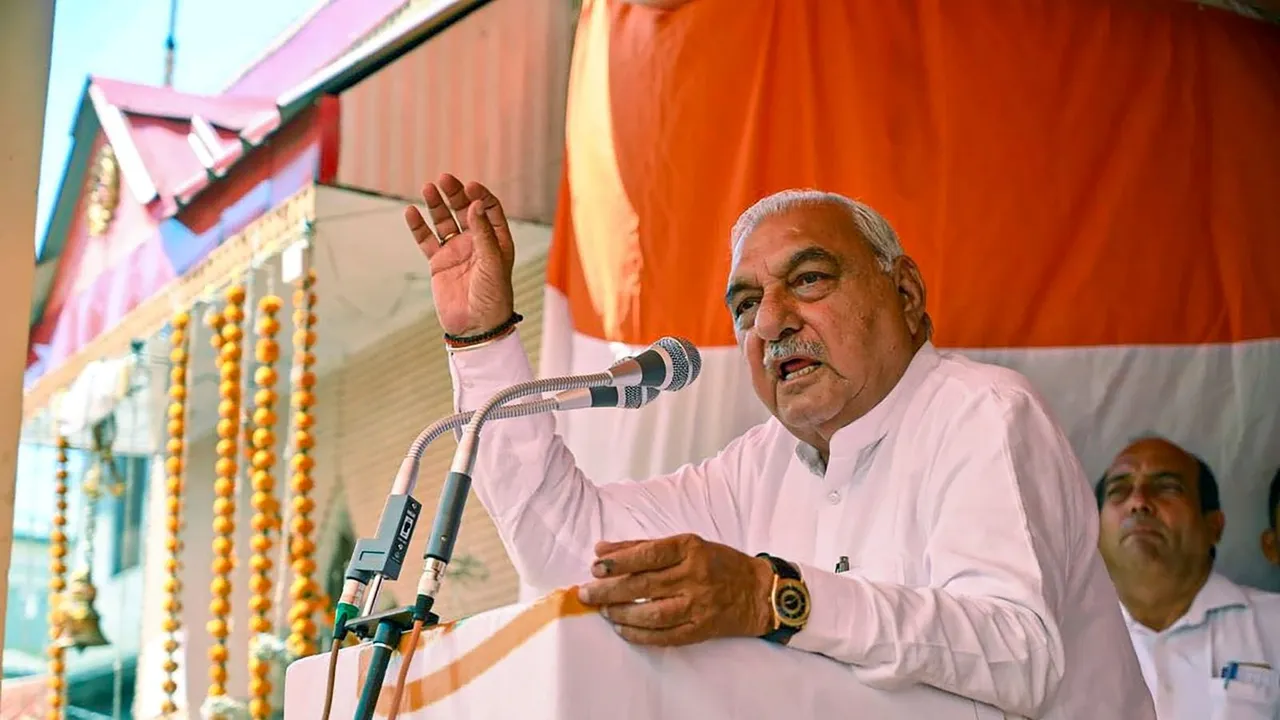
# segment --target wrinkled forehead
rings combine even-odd
[[[814,204],[792,208],[763,218],[731,244],[730,278],[743,274],[772,274],[799,250],[809,247],[820,248],[837,257],[850,262],[866,254],[866,260],[874,261],[874,255],[868,242],[862,237],[849,216],[838,207],[830,204]]]

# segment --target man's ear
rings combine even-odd
[[[1261,533],[1260,542],[1261,548],[1264,556],[1272,565],[1280,566],[1280,537],[1275,529],[1268,528]]]
[[[1222,511],[1216,510],[1205,514],[1205,518],[1209,528],[1213,545],[1218,545],[1221,541],[1226,522],[1225,515]]]
[[[895,260],[893,274],[898,294],[901,299],[908,329],[913,337],[927,336],[926,332],[929,321],[926,311],[926,288],[918,267],[910,257],[904,255]]]

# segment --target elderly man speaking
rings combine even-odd
[[[1097,552],[1098,518],[1090,487],[1067,441],[1025,379],[1006,369],[976,363],[932,347],[923,280],[887,222],[871,208],[834,194],[792,190],[759,201],[734,227],[726,303],[756,391],[774,418],[744,434],[711,459],[649,480],[596,486],[581,473],[546,415],[488,425],[474,483],[524,581],[544,590],[580,583],[583,601],[598,608],[625,639],[644,645],[682,645],[720,637],[757,637],[845,662],[862,683],[885,689],[924,684],[995,707],[1012,717],[1154,719],[1152,703],[1124,625],[1116,593]],[[501,388],[532,379],[531,368],[517,336],[512,283],[514,245],[500,202],[484,186],[445,174],[422,190],[428,217],[410,206],[405,221],[430,263],[434,304],[447,341],[458,406],[473,410]]]

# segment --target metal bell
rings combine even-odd
[[[93,605],[96,598],[96,591],[87,568],[74,573],[69,579],[67,590],[58,600],[58,616],[61,627],[60,637],[55,644],[63,648],[74,648],[78,650],[109,644],[100,627],[101,619]]]

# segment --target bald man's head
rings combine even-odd
[[[1100,550],[1115,581],[1121,584],[1127,575],[1140,574],[1157,565],[1163,572],[1189,575],[1207,574],[1212,564],[1214,547],[1220,540],[1226,522],[1221,510],[1216,479],[1206,462],[1166,439],[1150,437],[1133,442],[1117,455],[1096,488],[1100,511]]]

